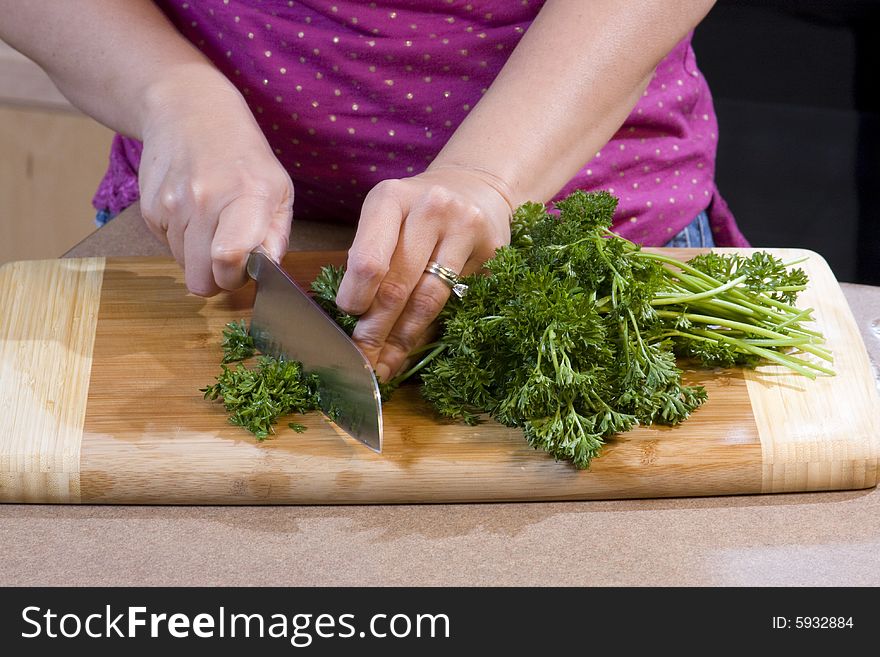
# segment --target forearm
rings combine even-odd
[[[148,0],[41,0],[37,2],[21,2],[17,0],[0,0],[0,38],[40,64],[67,98],[81,110],[108,126],[131,136],[141,138],[151,112],[175,97],[198,88],[198,96],[209,97],[214,92],[234,97],[234,89],[203,55],[181,36],[156,6]]]
[[[606,144],[633,109],[651,78],[656,65],[708,12],[715,0],[548,0],[487,92],[433,162],[431,168],[461,166],[482,170],[496,180],[501,191],[513,208],[526,200],[545,201],[555,195],[570,178]]]

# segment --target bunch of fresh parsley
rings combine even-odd
[[[807,285],[807,275],[763,251],[750,256],[707,254],[686,262],[646,251],[609,231],[617,200],[607,192],[587,193],[578,191],[556,204],[558,215],[549,213],[542,204],[526,203],[513,216],[511,244],[498,250],[483,272],[465,278],[469,291],[462,299],[452,296],[439,317],[440,339],[412,355],[421,359],[414,367],[390,383],[390,389],[418,372],[424,395],[442,415],[473,424],[483,413],[508,426],[521,428],[530,445],[586,469],[608,436],[641,425],[680,423],[707,399],[704,387],[683,385],[675,355],[694,358],[708,366],[754,365],[766,358],[810,377],[834,373],[811,360],[798,357],[794,349],[831,361],[820,333],[802,326],[811,319],[809,310],[794,308],[797,293]],[[335,297],[343,270],[327,266],[312,285],[317,300],[349,333],[357,320],[336,309]]]

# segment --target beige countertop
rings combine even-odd
[[[880,585],[880,490],[846,492],[564,503],[289,507],[167,507],[0,505],[0,585],[264,585],[287,586],[332,585],[534,585],[793,586]],[[166,252],[143,226],[138,215],[132,211],[97,232],[65,255],[152,255]],[[875,365],[880,361],[880,288],[843,284]],[[329,238],[324,227],[300,222],[295,229],[292,247],[305,250],[346,248],[351,231],[338,231]]]

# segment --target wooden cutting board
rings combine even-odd
[[[277,435],[261,443],[244,430],[228,424],[222,405],[205,401],[198,389],[212,383],[219,370],[221,332],[226,322],[250,317],[254,286],[207,300],[187,294],[177,264],[162,258],[97,258],[10,263],[0,272],[0,502],[234,504],[453,502],[686,496],[866,488],[877,484],[880,449],[880,403],[860,334],[842,293],[825,261],[812,251],[774,250],[786,260],[806,256],[811,285],[798,305],[811,307],[834,355],[837,376],[810,380],[769,366],[755,370],[686,370],[687,382],[705,384],[710,400],[679,427],[640,428],[612,439],[586,472],[530,449],[520,433],[489,420],[474,427],[439,420],[414,387],[402,388],[384,408],[384,451],[377,455],[341,432],[319,412],[303,417],[307,432],[296,434],[283,423]],[[301,282],[311,281],[322,264],[344,261],[343,253],[298,253],[289,255],[284,266]]]

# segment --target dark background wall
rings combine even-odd
[[[719,123],[718,184],[745,235],[754,246],[797,246],[811,249],[824,255],[840,281],[880,284],[880,109],[876,87],[880,82],[880,0],[812,0],[720,1],[696,31],[694,42],[698,62],[713,91]]]

